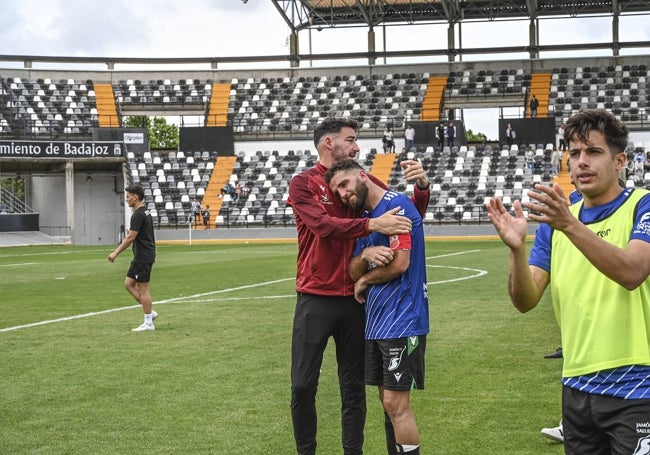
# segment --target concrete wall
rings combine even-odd
[[[72,226],[72,243],[78,245],[101,245],[117,243],[117,233],[121,224],[127,225],[123,193],[124,183],[120,172],[83,172],[75,172],[74,183],[74,226]],[[27,204],[40,214],[40,225],[43,231],[51,235],[71,235],[65,230],[67,225],[66,210],[66,194],[64,172],[47,174],[34,174],[31,179],[31,201]],[[127,206],[128,214],[130,218],[130,211]]]

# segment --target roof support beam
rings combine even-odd
[[[619,56],[620,47],[619,38],[619,19],[621,7],[620,0],[612,0],[612,9],[613,13],[612,24],[612,50],[614,56]]]

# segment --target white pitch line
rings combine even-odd
[[[436,268],[443,268],[468,271],[477,272],[476,274],[458,278],[439,281],[432,281],[427,283],[427,285],[443,284],[471,279],[479,277],[487,274],[488,272],[484,270],[463,267],[443,266],[431,265],[427,265],[427,267]]]
[[[16,263],[14,264],[0,264],[0,267],[11,267],[26,266],[37,265],[37,263]]]
[[[110,247],[104,249],[99,249],[79,251],[74,251],[70,250],[66,251],[46,252],[36,253],[7,254],[0,254],[0,258],[22,257],[35,256],[63,255],[73,254],[83,254],[90,253],[105,252],[110,251]]]
[[[293,294],[289,295],[263,296],[236,297],[226,298],[200,299],[196,300],[188,300],[183,303],[205,303],[222,302],[231,301],[252,300],[250,299],[261,300],[281,299],[290,298],[295,298],[297,294]]]
[[[47,320],[33,323],[10,327],[0,329],[0,332],[7,332],[27,328],[61,322],[84,318],[108,313],[131,309],[140,307],[140,305],[131,305],[133,306],[123,307],[95,312],[82,314],[61,318],[51,320]]]
[[[120,311],[141,307],[138,305],[129,306],[82,314],[66,317],[9,327],[0,329],[0,333],[13,331],[28,328],[89,317]],[[247,289],[293,280],[296,278],[292,277],[276,280],[242,286],[186,296],[181,296],[154,302],[157,305],[182,301],[195,302],[193,299],[240,290]],[[458,281],[466,280],[487,274],[487,272],[482,270],[459,267],[443,266],[427,266],[431,267],[448,268],[478,272],[478,274],[461,278],[427,283],[428,285],[437,284],[441,284]],[[467,251],[429,257],[426,259],[434,259],[481,251],[479,250],[469,250]],[[273,296],[259,297],[250,297],[253,298],[285,298],[292,297],[295,295],[274,297]],[[244,300],[248,298],[230,298],[220,300]],[[216,301],[216,299],[206,299],[204,300],[196,300],[196,302],[207,301],[205,302]]]
[[[50,320],[41,321],[37,322],[10,327],[0,329],[0,333],[55,323],[95,316],[114,312],[126,310],[140,307],[140,305],[130,305],[132,306],[122,307],[95,312],[88,313],[71,316]],[[287,278],[285,279],[275,280],[256,284],[240,286],[238,287],[187,296],[183,296],[154,302],[156,305],[169,303],[200,297],[251,288],[277,283],[295,279],[293,278]]]
[[[464,251],[453,253],[446,254],[442,255],[433,256],[429,256],[425,259],[435,259],[460,255],[471,253],[479,252],[482,250],[467,250],[465,251]]]

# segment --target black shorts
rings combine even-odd
[[[384,340],[365,340],[365,381],[367,385],[381,386],[389,390],[400,391],[406,391],[416,389],[424,389],[425,361],[426,335]]]
[[[150,280],[153,263],[144,263],[132,261],[129,268],[127,272],[127,277],[134,279],[137,282],[148,283]]]
[[[650,399],[626,399],[603,395],[590,394],[564,386],[563,391],[563,427],[565,438],[565,454],[587,454],[591,455],[647,453],[650,446]]]

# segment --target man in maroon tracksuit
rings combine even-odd
[[[319,162],[312,168],[292,178],[289,189],[290,201],[296,218],[299,249],[297,263],[297,301],[293,324],[291,377],[292,387],[291,410],[298,455],[314,455],[316,448],[317,419],[315,399],[323,354],[330,336],[335,340],[342,408],[342,442],[345,455],[362,454],[364,424],[366,411],[364,373],[364,308],[354,299],[354,284],[349,275],[348,264],[352,254],[356,238],[365,236],[374,231],[386,234],[400,234],[409,232],[412,224],[408,218],[397,215],[397,208],[377,218],[359,218],[360,214],[346,206],[330,190],[323,177],[328,168],[337,161],[354,158],[359,150],[356,140],[358,129],[356,122],[343,119],[327,118],[314,132],[314,142],[319,154]],[[426,210],[430,196],[426,175],[420,163],[407,160],[401,162],[406,180],[416,180],[414,202],[421,214]],[[377,251],[368,261],[386,264],[392,259]],[[371,176],[381,187],[385,185]]]

